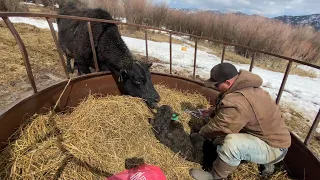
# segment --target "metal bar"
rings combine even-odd
[[[252,58],[249,71],[252,72],[252,71],[254,64],[254,58],[255,60],[256,53],[254,51],[254,55],[253,53]]]
[[[170,32],[170,74],[172,74],[172,35]]]
[[[22,55],[24,59],[24,63],[26,67],[28,78],[35,93],[37,92],[36,86],[30,65],[29,59],[28,58],[28,54],[26,50],[22,40],[10,21],[9,22],[8,16],[23,17],[39,17],[54,18],[71,19],[76,20],[97,22],[118,24],[145,28],[147,32],[147,28],[148,29],[160,30],[166,32],[170,32],[170,39],[172,34],[187,35],[196,39],[196,43],[200,39],[205,39],[214,42],[218,43],[223,44],[223,50],[222,55],[221,62],[223,62],[225,53],[225,46],[229,45],[230,46],[235,46],[247,49],[254,52],[268,55],[280,58],[289,61],[279,92],[276,101],[277,105],[280,101],[280,99],[291,68],[292,66],[292,62],[309,66],[320,70],[320,66],[319,66],[291,58],[268,52],[251,48],[247,46],[237,45],[239,44],[230,43],[205,37],[198,36],[185,33],[177,32],[169,30],[165,30],[148,26],[132,24],[128,23],[123,23],[119,21],[106,20],[100,19],[82,17],[61,15],[46,14],[26,13],[6,13],[0,12],[0,18],[1,16],[15,38],[19,46]],[[305,143],[308,144],[313,134],[313,129],[311,129],[306,139]],[[315,121],[313,127],[319,123],[319,111]],[[193,75],[195,77],[196,53],[196,48],[195,51],[194,72]],[[147,35],[146,31],[146,49],[147,57],[148,59]],[[252,70],[254,62],[254,55],[251,62],[250,70]],[[49,22],[49,26],[51,26],[53,22]],[[50,27],[51,31],[52,33],[52,27]]]
[[[65,62],[66,62],[63,55],[63,52],[58,42],[58,39],[55,32],[54,27],[53,29],[52,19],[48,18],[46,18],[50,28],[52,36],[58,52],[60,58],[60,62],[63,67],[65,74],[68,79],[70,78],[69,75],[68,71],[67,70]]]
[[[308,146],[311,140],[315,133],[318,126],[320,122],[320,108],[318,112],[318,113],[310,129],[306,138],[304,142],[305,145]]]
[[[26,68],[27,75],[30,83],[33,89],[33,92],[36,93],[37,93],[37,89],[34,78],[31,67],[29,60],[27,51],[23,42],[21,38],[11,22],[7,17],[2,17],[2,18],[7,26],[10,30],[16,41],[19,46],[20,51],[24,60],[24,64]]]
[[[195,41],[195,48],[194,61],[193,75],[193,79],[195,79],[196,64],[197,50],[198,38],[196,38]]]
[[[87,22],[88,26],[88,30],[90,39],[91,47],[93,54],[93,58],[95,66],[96,72],[99,72],[99,68],[97,60],[97,56],[95,47],[93,37],[91,26],[91,22],[89,22],[91,21]]]
[[[147,29],[145,29],[145,36],[146,50],[146,58],[148,62],[148,41],[147,37],[148,39]]]
[[[224,44],[223,47],[221,59],[221,63],[223,63],[225,54],[225,50],[226,46]]]
[[[283,92],[288,76],[292,65],[292,61],[289,61],[289,62],[286,69],[285,74],[283,78],[282,83],[277,96],[276,103],[277,104],[279,104],[281,96]]]
[[[319,66],[305,62],[292,58],[287,57],[272,53],[264,51],[251,48],[250,47],[236,44],[222,41],[206,37],[203,37],[186,33],[184,33],[173,31],[157,28],[149,26],[133,24],[129,23],[124,23],[119,21],[107,20],[91,18],[81,17],[76,16],[58,15],[51,14],[35,13],[24,13],[4,12],[0,12],[0,17],[6,17],[10,16],[15,17],[48,17],[52,18],[69,19],[84,21],[99,22],[118,24],[121,24],[130,26],[143,28],[147,29],[151,29],[158,30],[166,32],[170,32],[173,34],[190,36],[196,38],[201,39],[205,39],[214,42],[230,46],[235,46],[250,50],[251,51],[276,57],[297,63],[309,66],[320,70],[320,66]]]

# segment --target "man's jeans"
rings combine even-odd
[[[248,161],[259,164],[274,164],[283,160],[287,152],[288,148],[275,148],[270,146],[264,141],[252,135],[243,133],[238,133],[236,134],[230,134],[226,136],[222,145],[217,145],[217,152],[220,158],[225,162],[231,166],[237,166],[240,164],[241,160]]]

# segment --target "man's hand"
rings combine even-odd
[[[198,109],[200,116],[204,121],[205,124],[207,124],[209,120],[209,118],[213,112],[215,110],[213,109],[215,108],[211,107],[207,109]]]

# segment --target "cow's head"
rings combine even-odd
[[[134,63],[130,69],[124,70],[120,70],[118,81],[122,82],[124,90],[128,95],[136,97],[139,97],[145,100],[148,106],[152,108],[155,108],[160,100],[160,97],[158,93],[155,89],[153,84],[151,80],[151,74],[149,70],[149,69],[152,65],[152,63],[148,63],[139,62],[139,61]]]

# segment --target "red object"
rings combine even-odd
[[[126,170],[120,173],[107,178],[107,180],[166,180],[166,178],[162,171],[159,167],[145,164],[144,164],[140,166],[129,170]]]

